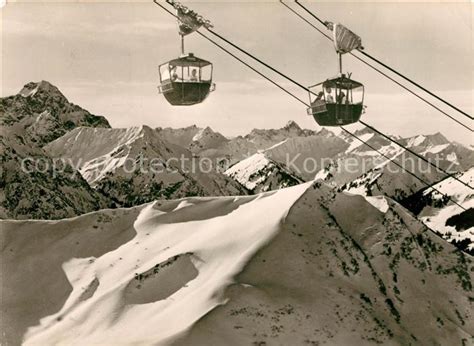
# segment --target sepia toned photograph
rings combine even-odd
[[[190,0],[4,0],[0,2],[0,346],[32,345],[123,346],[308,346],[411,345],[474,346],[474,79],[473,2],[468,1]]]

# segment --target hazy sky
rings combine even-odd
[[[176,20],[151,2],[38,2],[10,3],[2,9],[2,96],[15,94],[29,81],[47,80],[56,85],[73,102],[96,114],[105,115],[114,127],[139,125],[180,127],[189,125],[210,126],[226,135],[245,134],[253,128],[270,128],[283,126],[288,120],[294,120],[304,127],[318,129],[314,120],[306,115],[305,107],[195,33],[186,39],[186,49],[214,63],[214,79],[218,88],[203,104],[190,107],[171,107],[157,91],[157,65],[180,55]],[[450,3],[304,2],[308,7],[324,19],[342,23],[361,36],[367,52],[377,57],[472,114],[473,108],[473,38],[472,33],[473,7],[471,3]],[[195,2],[186,3],[213,23],[216,31],[305,85],[316,83],[337,74],[337,57],[330,42],[277,2]],[[441,131],[451,139],[466,143],[474,143],[469,132],[348,55],[344,60],[344,70],[353,72],[353,78],[365,84],[367,112],[362,119],[384,131],[404,136]],[[308,96],[304,91],[277,77],[280,82],[306,100]],[[454,116],[468,124],[467,119],[442,106]]]

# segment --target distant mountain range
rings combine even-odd
[[[293,120],[280,129],[255,129],[245,136],[228,138],[208,127],[191,126],[179,129],[142,126],[122,129],[111,128],[107,120],[70,103],[56,87],[45,81],[28,84],[16,95],[0,99],[0,228],[2,273],[0,323],[0,345],[102,344],[149,345],[470,345],[474,334],[473,302],[474,202],[474,150],[446,139],[441,133],[394,139],[426,159],[435,160],[449,175],[436,170],[409,152],[366,127],[354,133],[371,147],[347,134],[301,129]],[[402,165],[423,181],[396,166]]]
[[[137,128],[116,129],[77,128],[47,145],[45,149],[51,157],[60,158],[72,161],[89,184],[98,191],[107,196],[117,205],[128,207],[145,203],[156,199],[167,198],[165,199],[193,196],[208,196],[245,195],[248,191],[234,180],[212,169],[202,168],[193,169],[194,156],[190,150],[161,138],[160,132],[145,126]],[[197,142],[193,140],[190,145]],[[209,137],[214,136],[210,132]]]
[[[68,101],[56,87],[46,81],[26,84],[19,94],[1,99],[2,157],[1,173],[3,182],[0,193],[0,217],[5,218],[34,218],[53,219],[69,217],[104,208],[130,207],[160,199],[170,199],[194,196],[220,196],[245,195],[283,188],[318,178],[336,190],[366,196],[387,196],[403,204],[416,215],[431,215],[421,220],[451,241],[463,241],[457,245],[468,251],[474,251],[473,225],[469,220],[462,230],[432,220],[436,213],[442,213],[433,204],[439,205],[436,198],[423,198],[424,208],[411,202],[428,188],[425,183],[439,184],[447,178],[445,174],[432,168],[412,154],[367,128],[354,132],[357,136],[385,156],[343,132],[339,136],[325,129],[318,131],[302,129],[292,120],[281,129],[254,129],[248,135],[229,138],[211,129],[194,126],[179,129],[140,127],[121,129],[111,128],[105,117],[93,115]],[[408,138],[392,137],[397,141],[427,159],[437,159],[437,164],[463,179],[474,164],[474,150],[460,144],[448,141],[440,132],[432,135],[419,135]],[[461,215],[464,210],[449,201],[444,201],[449,211],[443,211],[443,221]],[[467,211],[472,209],[473,195],[467,191],[459,202]],[[33,164],[41,159],[49,169],[43,172],[33,169]],[[51,169],[55,162],[65,163],[62,171],[53,173]],[[406,167],[424,181],[401,169],[391,160]],[[23,168],[26,158],[35,158],[27,162],[29,174]]]

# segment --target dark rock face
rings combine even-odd
[[[68,131],[78,126],[99,127],[110,127],[108,121],[102,116],[97,116],[68,101],[66,97],[60,92],[58,88],[46,81],[39,82],[31,82],[25,85],[21,91],[16,95],[0,99],[0,110],[1,114],[0,121],[0,126],[22,126],[26,138],[35,145],[41,147],[64,134]]]
[[[42,148],[34,147],[24,143],[28,140],[13,130],[2,128],[0,139],[0,218],[6,218],[23,219],[27,218],[44,219],[54,219],[74,216],[103,208],[107,206],[105,198],[91,188],[78,172],[65,163],[58,169],[55,162],[46,154]]]
[[[104,197],[92,189],[77,171],[67,165],[62,165],[60,170],[54,168],[54,162],[42,148],[47,143],[61,136],[74,127],[82,125],[104,127],[111,127],[104,117],[96,116],[69,102],[59,90],[48,82],[43,81],[38,83],[29,83],[16,95],[0,99],[0,217],[21,219],[28,218],[36,218],[53,219],[71,217],[108,206]]]
[[[454,215],[451,217],[446,221],[446,225],[455,227],[456,230],[459,231],[465,230],[474,227],[474,208],[470,208],[457,215]]]

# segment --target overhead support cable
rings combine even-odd
[[[324,32],[318,28],[313,24],[301,15],[289,6],[282,0],[279,0],[282,5],[292,12],[301,19],[311,26],[320,33],[327,38],[332,41],[332,38]],[[324,22],[323,25],[325,25]]]
[[[308,88],[293,79],[285,74],[274,68],[260,59],[254,55],[243,49],[237,45],[228,40],[221,35],[211,29],[208,28],[207,30],[214,35],[230,45],[241,52],[250,57],[264,66],[283,77],[284,78],[298,86],[306,91],[310,92]]]
[[[468,126],[458,120],[449,114],[421,96],[402,84],[391,77],[379,69],[365,61],[356,55],[352,53],[350,53],[351,55],[360,61],[373,69],[402,88],[410,93],[430,106],[441,113],[460,125],[466,129],[471,132],[474,132],[474,130]]]
[[[366,56],[384,67],[397,75],[402,78],[406,80],[417,87],[430,95],[443,103],[448,106],[457,111],[471,120],[474,120],[474,118],[466,112],[462,110],[456,106],[440,97],[411,79],[392,68],[378,59],[371,55],[363,51],[358,51],[362,54]]]

